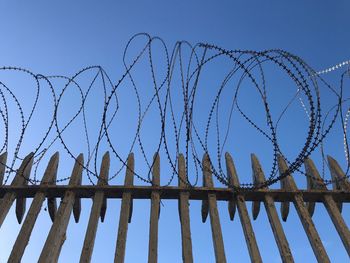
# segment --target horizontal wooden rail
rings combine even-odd
[[[123,193],[131,192],[133,199],[150,199],[152,192],[159,191],[161,199],[178,199],[181,193],[185,192],[189,194],[189,199],[194,200],[204,200],[208,198],[208,194],[215,194],[217,199],[223,201],[228,201],[238,194],[231,189],[227,188],[219,188],[197,187],[192,188],[180,187],[138,186],[117,186],[111,185],[101,186],[81,185],[77,186],[57,185],[42,185],[20,186],[14,186],[4,185],[0,187],[0,199],[7,193],[14,193],[19,197],[25,197],[30,198],[34,197],[37,192],[44,192],[46,197],[63,197],[66,191],[70,191],[74,192],[77,198],[92,198],[98,192],[103,192],[106,198],[122,198]],[[266,195],[271,196],[276,202],[293,201],[294,195],[301,195],[305,202],[324,202],[324,195],[331,196],[335,201],[350,202],[350,192],[341,190],[304,190],[290,191],[278,189],[261,189],[257,190],[243,190],[239,191],[239,195],[244,197],[245,201],[263,201]]]

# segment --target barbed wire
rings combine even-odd
[[[38,126],[31,120],[37,112],[49,112],[50,116],[47,121],[40,121],[40,128],[45,131],[34,148],[34,175],[26,179],[33,184],[41,183],[37,176],[40,164],[49,151],[62,147],[73,160],[77,161],[70,139],[65,137],[69,129],[73,129],[76,135],[82,138],[87,149],[85,153],[88,157],[86,163],[82,165],[91,184],[99,178],[97,164],[98,158],[103,151],[110,151],[114,159],[120,163],[119,167],[109,179],[113,179],[124,169],[130,169],[115,140],[114,126],[123,127],[132,120],[127,117],[121,119],[121,101],[119,97],[123,94],[123,86],[129,86],[132,93],[127,103],[136,113],[135,132],[126,131],[131,142],[126,153],[138,151],[141,155],[147,169],[145,174],[134,169],[135,176],[144,183],[153,184],[151,178],[154,161],[148,157],[146,150],[150,136],[158,141],[153,145],[156,153],[163,151],[172,172],[166,185],[170,185],[176,176],[191,188],[198,183],[199,172],[202,170],[201,155],[215,148],[216,154],[210,154],[211,171],[223,185],[237,189],[255,189],[271,185],[294,171],[310,177],[300,168],[304,162],[316,149],[320,149],[323,160],[323,181],[327,184],[334,182],[324,178],[324,143],[331,130],[340,122],[346,162],[346,178],[349,177],[349,152],[347,131],[350,108],[343,109],[349,99],[345,97],[345,80],[350,77],[350,68],[341,74],[339,87],[334,88],[321,76],[349,64],[348,60],[334,66],[317,72],[299,57],[281,49],[260,51],[246,50],[228,50],[221,47],[205,43],[199,43],[193,46],[185,41],[178,41],[171,51],[161,38],[151,36],[146,33],[141,33],[134,36],[128,41],[123,54],[124,72],[117,82],[112,81],[110,77],[101,66],[91,66],[82,69],[72,76],[50,75],[36,74],[26,69],[17,67],[0,67],[0,73],[5,73],[4,81],[0,79],[0,103],[1,127],[3,134],[3,143],[0,152],[9,152],[10,146],[15,145],[10,163],[6,164],[5,185],[11,175],[19,171],[14,167],[17,160],[24,160],[20,153],[31,125]],[[232,186],[222,167],[223,153],[228,142],[233,123],[237,128],[237,122],[232,120],[234,113],[271,144],[272,154],[271,169],[265,182],[242,182],[239,187]],[[298,101],[307,119],[306,137],[299,153],[289,160],[281,147],[279,132],[282,120],[287,119],[286,115],[294,101]],[[271,107],[271,101],[276,101],[269,89],[269,75],[278,72],[296,87],[291,99],[282,106],[283,110],[276,113]],[[30,107],[27,102],[22,102],[14,90],[8,84],[6,73],[25,74],[34,81],[34,100]],[[248,89],[259,98],[263,111],[263,125],[254,119],[253,115],[244,109],[246,101],[241,94]],[[217,71],[223,75],[217,88],[207,88],[203,83],[210,66],[222,65]],[[185,181],[178,176],[177,168],[178,156],[184,151],[186,167],[194,166],[194,178],[190,178],[188,168]],[[95,136],[90,135],[87,111],[92,108],[100,111],[100,117],[93,117]],[[278,176],[277,155],[283,156],[289,165],[289,170]],[[19,136],[13,143],[10,135],[13,123],[18,121]],[[139,84],[136,69],[142,67],[142,77],[148,78],[150,82]],[[210,105],[204,123],[197,122],[204,117],[203,100]],[[45,97],[45,107],[37,106],[46,88],[49,93]],[[323,106],[322,93],[329,93],[326,98],[333,106]],[[145,128],[152,129],[158,125],[159,132],[142,133]],[[69,96],[69,104],[77,109],[66,109],[65,98]],[[94,90],[103,91],[99,99],[94,94]],[[70,177],[58,178],[57,182],[67,181]],[[77,91],[78,96],[70,97],[69,92]],[[83,77],[92,74],[92,78],[88,81]],[[147,118],[151,119],[151,128],[146,122]],[[100,106],[96,107],[98,99],[102,101]],[[55,85],[55,81],[61,81],[60,85]],[[131,99],[135,99],[137,103],[130,103]],[[223,108],[228,109],[222,115]],[[149,93],[143,96],[145,90]],[[64,86],[61,90],[57,86]],[[88,104],[92,100],[92,105]]]

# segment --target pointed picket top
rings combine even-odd
[[[350,184],[347,179],[343,171],[337,161],[330,156],[328,155],[327,157],[331,174],[333,182],[333,189],[338,190],[350,191]]]
[[[228,202],[228,209],[230,220],[233,221],[236,210],[236,205],[237,205],[235,200],[233,199],[235,198],[231,198]],[[240,184],[238,183],[237,183],[235,179],[227,169],[227,173],[229,182],[229,186],[237,186]],[[232,161],[232,159],[229,153],[226,153],[225,155],[226,163],[231,163]],[[231,161],[228,161],[228,159],[231,159]]]
[[[110,164],[110,155],[108,151],[103,155],[100,171],[100,173],[97,185],[101,186],[108,185],[108,179]],[[108,199],[104,198],[101,209],[100,214],[101,222],[104,222],[107,206],[107,200]]]
[[[227,170],[227,174],[230,186],[239,187],[239,181],[236,170],[234,165],[233,160],[231,156],[227,151],[225,154],[225,158]],[[231,222],[234,218],[235,213],[237,204],[236,205],[236,201],[234,199],[230,199],[228,205],[228,209]]]
[[[3,184],[3,180],[6,166],[7,158],[7,154],[8,156],[7,152],[4,152],[4,153],[0,155],[0,186]]]
[[[184,155],[180,153],[178,157],[178,172],[179,176],[178,181],[178,186],[181,187],[187,187],[187,184],[185,182],[187,181],[186,176],[186,166],[185,162]]]
[[[154,155],[153,160],[152,178],[152,184],[156,186],[160,186],[160,159],[159,154],[157,151]]]
[[[134,175],[134,154],[132,153],[131,152],[128,156],[127,160],[126,175],[124,181],[124,185],[128,186],[132,186],[133,185]]]
[[[340,180],[338,180],[344,177],[344,174],[342,170],[336,160],[332,158],[332,157],[328,155],[327,157],[331,174],[333,189],[334,190],[345,190],[346,188],[346,179]],[[342,208],[343,206],[342,202],[337,202],[337,206],[340,212],[342,212]],[[345,184],[342,183],[344,182]]]
[[[240,185],[236,170],[234,165],[233,160],[231,156],[227,151],[225,154],[225,157],[227,165],[227,171],[228,177],[230,181],[231,184],[236,187],[239,187]]]
[[[108,151],[103,155],[100,169],[100,173],[98,178],[98,182],[97,185],[101,186],[108,185],[108,179],[110,164],[110,155]]]
[[[308,158],[304,160],[304,165],[306,173],[307,179],[307,189],[309,190],[320,189],[325,190],[327,189],[316,168],[313,161]],[[315,202],[307,202],[306,205],[311,217],[313,216],[315,208]]]
[[[257,183],[264,183],[262,182],[266,181],[261,165],[257,157],[253,152],[251,155],[252,168],[253,172],[253,176],[256,177]]]
[[[328,155],[327,158],[331,175],[333,188],[335,190],[341,190],[341,188],[340,184],[338,180],[338,178],[335,172],[340,169],[336,169],[338,165],[334,159]]]
[[[69,185],[73,185],[71,186],[78,185],[81,181],[81,177],[83,169],[84,161],[83,153],[81,153],[76,159],[71,176],[69,181]]]
[[[82,175],[84,162],[84,158],[82,152],[76,159],[71,178],[70,177],[69,185],[73,185],[76,186],[81,185],[82,181]],[[76,197],[74,202],[73,209],[73,213],[76,224],[77,222],[78,224],[80,216],[81,210],[81,199]]]
[[[289,213],[290,203],[288,202],[281,202],[281,208],[280,206],[281,212],[281,216],[283,221],[287,221],[287,220]],[[280,175],[284,174],[288,169],[288,168],[283,157],[281,155],[277,155],[279,171]],[[286,190],[286,191],[290,190],[289,181],[287,177],[291,175],[287,175],[287,176],[283,178],[280,180],[281,188],[282,190]]]
[[[203,168],[204,182],[206,187],[213,188],[213,182],[211,174],[212,173],[211,169],[211,165],[209,156],[206,152],[203,157],[202,164],[203,164]]]
[[[41,184],[55,185],[56,183],[57,176],[57,172],[59,161],[59,152],[56,152],[50,159],[47,167],[44,174]],[[53,223],[57,209],[57,207],[56,198],[51,197],[47,199],[47,203],[49,215]]]
[[[329,167],[331,174],[333,190],[342,190],[343,188],[342,189],[338,176],[337,178],[337,173],[336,171],[340,172],[340,174],[344,174],[343,173],[340,167],[336,161],[336,160],[331,157],[332,156],[327,156]],[[340,212],[342,212],[343,205],[342,202],[337,202],[337,206]]]
[[[320,175],[312,159],[308,158],[304,161],[305,170],[308,178],[311,177],[315,179],[313,180],[312,181],[312,186],[314,186],[310,189],[319,189],[326,190],[327,188]]]
[[[25,174],[28,174],[29,176],[28,172],[30,173],[33,161],[34,153],[32,152],[26,156],[23,160],[18,170],[17,171],[16,175],[11,184],[13,186],[17,186],[22,185],[28,183],[28,180],[26,180],[30,177],[26,177]]]
[[[19,184],[23,185],[27,185],[29,180],[34,158],[34,153],[31,153],[25,157],[17,173],[20,177],[15,176],[17,177],[14,179],[15,182],[16,178],[19,178],[20,183]],[[21,197],[17,197],[16,204],[16,216],[19,224],[21,224],[26,208],[26,198]]]
[[[56,181],[57,177],[57,172],[59,161],[59,152],[55,152],[50,159],[41,181],[41,185],[50,185],[54,183]]]
[[[265,181],[265,177],[259,161],[255,154],[251,154],[251,158],[253,177],[253,181],[255,185],[260,185]],[[260,202],[254,201],[256,202],[252,202],[252,212],[253,220],[256,220],[259,214],[260,210]]]

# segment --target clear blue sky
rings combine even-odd
[[[64,75],[71,76],[81,68],[92,65],[102,65],[115,84],[124,72],[122,61],[123,50],[129,38],[140,31],[163,38],[170,48],[179,40],[186,40],[193,44],[200,42],[207,42],[231,49],[263,50],[268,49],[283,49],[299,56],[318,71],[350,58],[350,36],[348,31],[350,2],[345,0],[333,1],[261,1],[240,1],[124,1],[120,4],[113,1],[42,1],[29,2],[0,1],[0,66],[18,66],[46,75]],[[271,163],[271,150],[266,142],[253,131],[241,118],[234,129],[234,135],[227,147],[233,155],[241,181],[251,181],[250,152],[257,152],[267,173]],[[176,201],[168,201],[161,209],[159,237],[159,262],[181,262],[181,243]],[[133,220],[129,227],[126,262],[146,262],[148,247],[149,202],[135,201],[134,206]],[[92,262],[111,262],[113,258],[119,217],[120,200],[110,200],[105,223],[99,226]],[[250,262],[238,216],[230,223],[225,203],[220,203],[219,208],[228,262]],[[214,262],[209,221],[202,225],[200,217],[200,202],[191,202],[191,221],[194,255],[195,262]],[[316,209],[314,219],[331,260],[335,262],[347,262],[348,256],[324,208],[320,204]],[[293,207],[287,222],[283,224],[296,262],[316,262],[316,261],[295,211]],[[83,205],[80,224],[70,223],[60,262],[78,262],[88,219],[91,202],[86,200]],[[279,255],[263,206],[258,219],[253,225],[264,262],[280,262]],[[49,216],[44,213],[39,218],[23,262],[36,262],[50,227]],[[288,156],[296,156],[295,146],[300,147],[299,139],[306,135],[297,129],[302,110],[290,115],[291,122],[284,125],[285,134],[281,142]],[[18,231],[14,211],[10,211],[9,215],[0,231],[0,262],[5,262]],[[127,151],[129,122],[127,115],[120,117],[114,138],[124,155]],[[271,70],[270,83],[277,99],[283,101],[296,89],[278,81]],[[341,136],[335,131],[329,141],[327,152],[340,158],[344,166]],[[35,142],[43,118],[38,115],[21,151],[23,155],[30,151],[31,137]],[[144,133],[148,141],[147,150],[151,157],[157,139],[152,138],[152,124],[157,119],[151,118],[147,121],[149,126]],[[80,148],[81,136],[72,130],[66,138],[75,152],[87,150]],[[134,101],[128,98],[129,93],[121,91],[123,114],[131,113]],[[14,88],[19,97],[34,96],[28,88],[28,81]],[[67,156],[65,167],[60,167],[58,176],[62,178],[71,171],[72,161]],[[248,92],[242,105],[248,105],[250,111],[258,115],[259,109],[248,98]],[[330,83],[339,85],[339,75],[336,71],[328,76]],[[169,167],[162,165],[162,183],[169,179]],[[89,112],[91,118],[90,129],[94,129],[94,118],[98,115],[92,107]],[[349,225],[350,207],[346,205],[342,214]],[[299,188],[306,187],[306,179],[297,177]],[[103,97],[101,92],[95,91],[97,106]],[[216,71],[208,73],[204,79],[210,81]],[[68,95],[65,102],[67,106],[74,107]],[[208,112],[198,113],[198,119],[207,117]],[[112,183],[121,184],[124,176],[120,176]],[[119,137],[127,139],[127,143],[117,141]],[[326,97],[325,104],[329,106],[333,103]],[[7,77],[1,72],[0,80]],[[143,162],[136,160],[136,167]],[[297,137],[291,144],[291,136]],[[137,74],[143,75],[141,68]],[[65,162],[62,155],[61,165]],[[212,83],[208,82],[208,91]],[[93,76],[87,73],[86,78]],[[43,98],[42,105],[47,103]],[[135,179],[136,184],[142,183]],[[71,109],[67,108],[68,115]]]

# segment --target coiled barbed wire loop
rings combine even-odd
[[[15,67],[1,67],[0,92],[0,106],[2,137],[1,152],[9,152],[12,160],[5,165],[6,169],[5,185],[14,173],[19,172],[15,167],[16,162],[23,160],[22,147],[31,135],[28,131],[34,125],[33,120],[38,112],[50,115],[40,121],[42,135],[38,135],[36,145],[30,140],[34,155],[35,172],[27,180],[33,184],[41,183],[37,176],[39,165],[50,150],[63,149],[75,162],[77,154],[71,144],[69,132],[73,132],[86,149],[87,161],[83,165],[88,180],[93,185],[99,177],[97,161],[102,153],[108,150],[119,165],[109,180],[113,180],[124,168],[128,169],[126,157],[118,151],[121,142],[128,153],[135,152],[140,154],[147,171],[134,170],[135,177],[147,184],[152,184],[151,174],[154,162],[147,149],[152,148],[155,153],[162,152],[166,157],[168,166],[172,172],[164,185],[170,185],[177,175],[178,154],[183,152],[188,170],[184,182],[191,187],[197,186],[199,174],[202,168],[201,157],[204,153],[209,153],[212,172],[221,184],[237,189],[254,189],[271,185],[290,173],[297,171],[308,177],[300,168],[306,158],[319,148],[324,159],[324,144],[331,131],[340,122],[347,166],[345,175],[349,178],[349,145],[347,134],[350,108],[345,106],[349,101],[344,92],[350,73],[349,67],[341,74],[339,87],[334,87],[325,80],[324,75],[349,65],[348,60],[328,69],[316,72],[301,58],[283,50],[229,50],[206,43],[199,43],[193,46],[185,41],[178,41],[171,50],[161,38],[141,33],[135,35],[127,42],[123,56],[124,72],[117,82],[113,81],[101,66],[91,66],[82,69],[72,76],[36,74],[26,69]],[[266,181],[261,183],[242,182],[239,188],[231,185],[225,172],[222,168],[223,154],[233,126],[237,127],[237,115],[271,145],[272,163]],[[306,117],[301,123],[307,121],[306,136],[298,153],[292,159],[285,156],[280,141],[280,124],[296,100]],[[276,96],[272,94],[269,75],[272,73],[282,74],[295,89],[290,99],[281,106],[279,111],[275,111]],[[33,104],[24,103],[16,91],[8,83],[10,74],[22,74],[34,82]],[[261,120],[256,120],[256,115],[246,110],[246,100],[242,98],[247,89],[259,100]],[[289,171],[277,176],[277,155],[283,156],[289,164]],[[123,139],[116,135],[116,126],[120,130],[126,127],[129,145],[125,146]],[[208,71],[220,74],[219,85],[207,79]],[[332,100],[332,106],[323,105],[325,91]],[[323,179],[326,184],[333,183],[332,179],[325,179],[323,166]],[[16,139],[12,136],[14,128],[19,131]],[[56,180],[62,182],[68,180],[69,175]],[[129,96],[126,104],[120,97]],[[148,81],[140,81],[140,75]],[[123,116],[125,112],[131,114]]]

